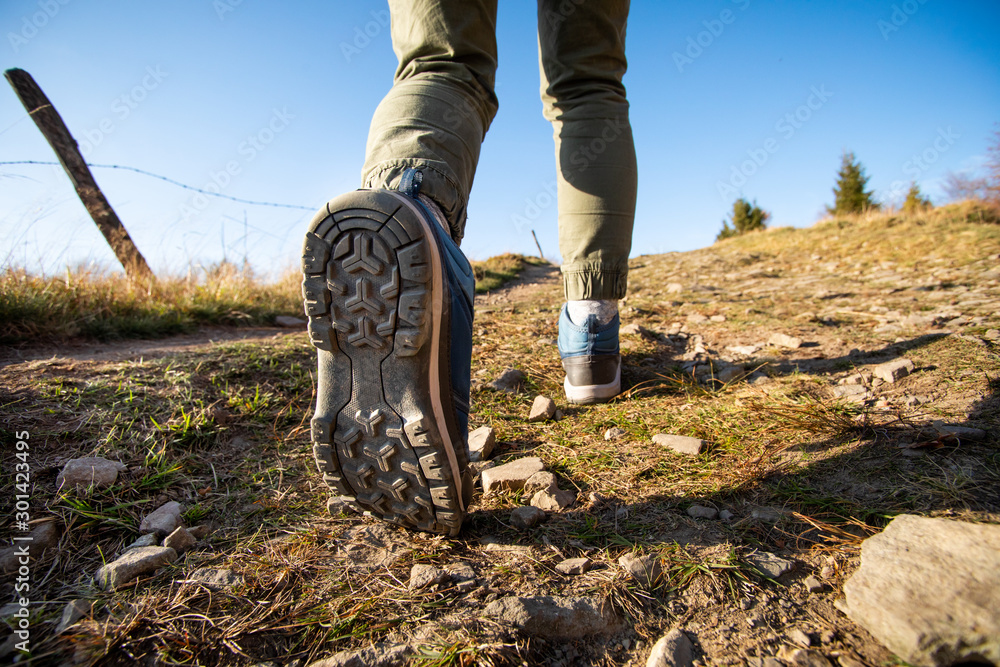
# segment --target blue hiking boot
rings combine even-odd
[[[421,173],[408,169],[398,190],[357,190],[334,199],[312,219],[303,247],[303,294],[311,340],[318,353],[317,404],[311,427],[314,457],[327,485],[359,509],[390,522],[423,531],[457,535],[472,495],[467,446],[474,283],[472,268],[443,226],[417,197]]]
[[[564,388],[568,402],[578,404],[589,404],[605,402],[619,394],[621,390],[619,340],[619,318],[617,314],[607,324],[599,325],[596,316],[590,315],[582,326],[572,323],[564,304],[559,321],[558,347],[566,375]]]

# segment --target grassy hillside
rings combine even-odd
[[[901,512],[1000,524],[1000,359],[1000,226],[990,210],[965,203],[914,217],[888,216],[826,221],[807,229],[778,229],[728,240],[694,252],[638,257],[632,261],[630,296],[621,303],[624,396],[603,406],[566,405],[555,343],[561,288],[554,269],[537,283],[478,296],[474,338],[472,427],[492,426],[498,442],[495,462],[537,455],[577,502],[527,532],[513,527],[510,511],[527,501],[514,493],[477,497],[457,539],[413,533],[326,508],[328,496],[313,460],[308,434],[315,384],[314,352],[302,331],[260,342],[216,344],[157,358],[101,360],[58,358],[0,366],[0,407],[5,451],[15,451],[14,431],[30,431],[31,518],[56,523],[60,542],[31,564],[35,664],[106,664],[307,665],[341,651],[400,649],[414,665],[643,665],[653,641],[676,626],[693,638],[700,665],[744,665],[779,653],[806,633],[813,651],[841,664],[903,664],[832,605],[858,562],[859,544]],[[606,604],[624,624],[619,633],[566,640],[529,638],[483,614],[489,602],[511,595],[585,596]],[[92,574],[138,537],[141,518],[170,499],[181,503],[187,526],[205,526],[208,534],[175,562],[111,593],[95,587]],[[83,495],[56,491],[55,478],[67,458],[102,456],[128,466],[111,487]],[[268,312],[234,304],[261,301],[237,286],[210,301],[244,313],[298,311],[293,276],[284,298],[267,292]],[[472,568],[473,584],[410,588],[413,565]],[[635,581],[617,563],[625,554],[652,555],[664,574],[650,585]],[[681,456],[652,441],[660,432],[704,439],[700,455]],[[536,394],[550,395],[561,409],[556,420],[528,423],[528,411]],[[912,373],[890,384],[871,376],[876,365],[899,358],[913,362]],[[488,383],[513,366],[528,374],[524,392],[493,391]],[[67,602],[85,600],[83,620],[58,638],[52,633]],[[219,591],[191,579],[205,567],[231,570],[236,582]],[[758,565],[762,551],[795,566],[777,579]],[[593,561],[586,574],[564,575],[555,566],[574,556]],[[3,469],[2,492],[13,498],[16,481],[12,462]],[[0,594],[12,599],[14,576],[0,579]],[[13,513],[3,514],[0,529],[13,535]],[[978,429],[955,438],[947,425]],[[194,287],[184,303],[199,303]]]

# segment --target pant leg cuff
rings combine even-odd
[[[562,271],[564,291],[566,300],[581,300],[588,299],[617,300],[623,298],[627,292],[627,267],[623,269],[593,268],[576,268],[563,266]]]

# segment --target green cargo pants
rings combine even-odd
[[[553,125],[556,157],[559,239],[566,299],[619,299],[625,295],[636,197],[636,161],[623,78],[627,65],[623,46],[630,0],[538,0],[538,28],[543,114]],[[499,107],[494,88],[497,63],[496,28],[497,0],[389,0],[393,49],[399,61],[393,87],[375,111],[370,128],[363,171],[363,187],[395,188],[404,169],[416,166],[424,173],[422,192],[439,204],[449,221],[456,242],[463,238],[468,204],[482,141]]]

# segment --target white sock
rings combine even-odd
[[[618,304],[617,300],[571,300],[567,302],[567,309],[570,320],[578,326],[582,326],[586,323],[588,316],[593,315],[596,317],[598,325],[604,325],[609,323],[618,313]]]

